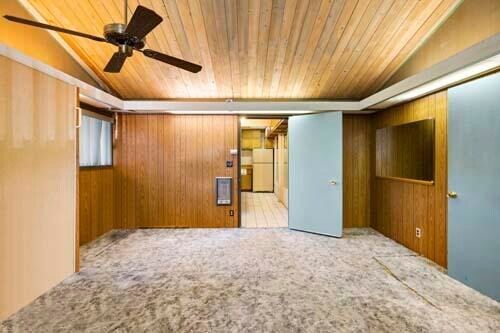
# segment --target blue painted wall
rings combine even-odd
[[[457,199],[448,199],[448,274],[454,278],[495,299],[500,301],[500,72],[449,89],[448,96],[449,117],[448,144],[448,189],[458,193]]]

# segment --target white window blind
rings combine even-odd
[[[80,166],[84,167],[97,166],[108,166],[112,165],[112,122],[107,121],[84,115],[83,114],[80,130]]]

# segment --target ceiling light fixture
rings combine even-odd
[[[183,110],[175,111],[169,110],[163,112],[167,113],[174,114],[200,115],[206,114],[211,115],[216,115],[220,114],[222,115],[227,114],[250,115],[296,115],[313,113],[315,111],[307,110],[280,110],[278,111],[274,110],[268,111],[270,110],[262,110],[230,111],[226,110],[216,111],[205,111],[187,110]]]

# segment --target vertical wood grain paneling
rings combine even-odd
[[[167,227],[238,227],[238,177],[237,158],[230,155],[230,149],[238,147],[238,116],[185,116],[163,115],[122,115],[119,119],[119,135],[115,148],[115,183],[115,188],[120,192],[115,194],[120,199],[115,205],[116,216],[120,216],[123,221],[115,221],[116,228]],[[215,176],[233,176],[233,205],[229,207],[225,206],[216,206],[215,201]],[[233,160],[233,168],[226,168],[226,160]],[[230,216],[230,210],[234,210],[234,216]]]
[[[79,244],[83,245],[95,239],[114,228],[114,216],[115,212],[114,207],[115,197],[114,172],[112,167],[106,167],[104,168],[80,168],[79,173],[79,210],[80,224],[79,222],[80,237]]]
[[[344,228],[361,227],[370,227],[371,212],[370,208],[372,173],[371,167],[372,163],[371,153],[372,141],[372,134],[371,117],[362,115],[344,115],[343,118],[343,210],[343,220]]]
[[[443,266],[447,266],[447,209],[446,200],[447,178],[447,91],[442,91],[414,101],[379,112],[373,115],[373,140],[390,140],[385,135],[375,135],[375,130],[377,129],[429,118],[435,118],[435,142],[434,151],[435,157],[434,166],[435,172],[433,185],[413,184],[395,180],[376,178],[372,190],[372,227],[389,237]],[[384,145],[378,148],[372,145],[372,156],[392,153],[390,145]],[[378,162],[372,164],[372,169],[383,174],[387,166]],[[421,239],[416,237],[415,230],[418,226],[422,231]],[[422,144],[422,142],[408,142],[407,144]],[[419,163],[413,160],[407,163]]]

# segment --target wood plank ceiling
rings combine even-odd
[[[359,99],[377,91],[404,62],[420,44],[447,16],[462,1],[458,0],[172,0],[129,0],[129,18],[138,4],[151,8],[165,19],[147,38],[147,47],[201,64],[203,71],[195,75],[135,54],[128,60],[120,74],[109,74],[101,71],[115,50],[113,46],[63,34],[64,39],[99,76],[123,98],[155,98],[254,98],[271,99],[284,98]],[[119,0],[28,0],[49,23],[102,36],[103,24],[123,21],[123,2]]]

